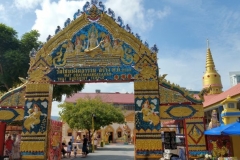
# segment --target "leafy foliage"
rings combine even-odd
[[[53,100],[57,101],[61,101],[62,99],[62,95],[64,94],[68,95],[66,96],[68,97],[80,91],[84,88],[84,84],[80,84],[78,85],[55,85],[53,88]]]
[[[97,97],[92,99],[90,98],[84,98],[78,99],[76,104],[70,103],[64,103],[59,105],[59,106],[62,110],[60,113],[61,119],[66,122],[67,122],[70,127],[70,128],[79,130],[82,129],[87,129],[89,132],[92,128],[92,117],[93,113],[95,115],[94,128],[96,130],[100,129],[102,127],[110,125],[113,123],[118,123],[123,124],[124,122],[124,117],[123,113],[121,109],[113,106],[112,104],[103,102],[100,97]]]
[[[30,51],[34,48],[36,49],[44,43],[37,41],[40,35],[37,30],[33,30],[24,34],[19,41],[17,36],[17,32],[12,28],[7,26],[4,24],[0,23],[0,79],[0,92],[5,92],[21,83],[18,77],[22,77],[24,78],[28,76],[27,72],[29,68],[29,64],[30,60],[29,55]],[[80,85],[64,86],[54,86],[53,99],[57,101],[61,101],[62,94],[65,94],[70,97],[72,94],[82,90],[85,84],[78,84]]]

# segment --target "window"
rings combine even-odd
[[[228,103],[228,108],[235,108],[235,107],[234,103]]]
[[[67,131],[67,136],[72,136],[72,129],[70,127]]]
[[[237,103],[237,109],[239,109],[240,111],[240,98]]]
[[[131,135],[129,130],[128,133],[128,138],[131,138]]]
[[[117,132],[118,138],[122,137],[122,132],[120,131]]]

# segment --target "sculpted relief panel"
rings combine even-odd
[[[47,75],[54,81],[68,81],[91,80],[131,80],[139,72],[133,67],[138,59],[136,53],[132,47],[128,44],[124,42],[119,39],[115,39],[104,27],[97,23],[92,23],[87,25],[75,33],[71,39],[65,41],[55,48],[50,55],[52,58],[52,66],[56,67]]]
[[[55,49],[51,54],[53,58],[53,65],[58,67],[63,66],[67,67],[67,66],[72,67],[72,65],[79,64],[80,66],[99,65],[105,65],[103,66],[114,65],[118,66],[122,63],[127,64],[131,64],[133,61],[133,57],[135,52],[130,46],[118,39],[114,39],[110,33],[102,26],[96,23],[92,23],[84,27],[79,31],[70,39],[64,42]],[[109,61],[105,58],[111,58],[111,61]],[[66,66],[66,62],[70,62]]]

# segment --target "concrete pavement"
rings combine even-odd
[[[94,151],[94,153],[89,153],[87,157],[83,159],[79,153],[76,158],[73,157],[73,153],[72,156],[69,158],[64,158],[64,160],[81,160],[85,159],[92,160],[134,160],[134,145],[128,144],[130,145],[118,144],[108,144],[110,145],[106,145],[103,147],[98,147],[97,150]]]

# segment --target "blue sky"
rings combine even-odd
[[[129,0],[102,0],[106,7],[115,10],[116,16],[121,16],[125,24],[130,24],[133,32],[138,33],[143,41],[147,40],[151,47],[156,43],[159,49],[158,58],[160,74],[168,74],[167,79],[174,83],[191,90],[201,90],[202,86],[202,79],[205,69],[206,49],[207,47],[206,40],[209,39],[210,45],[216,68],[222,77],[223,90],[227,90],[230,86],[229,71],[240,71],[240,65],[239,61],[240,57],[240,0],[234,0],[229,1],[219,0]],[[0,0],[0,22],[12,27],[18,32],[19,37],[32,29],[38,29],[41,35],[40,40],[45,41],[48,34],[53,35],[57,25],[63,26],[64,21],[69,17],[72,19],[74,13],[84,5],[86,0],[7,0],[9,1]],[[95,92],[95,89],[100,89],[104,92],[133,92],[133,83],[113,84],[87,84],[83,92]]]

